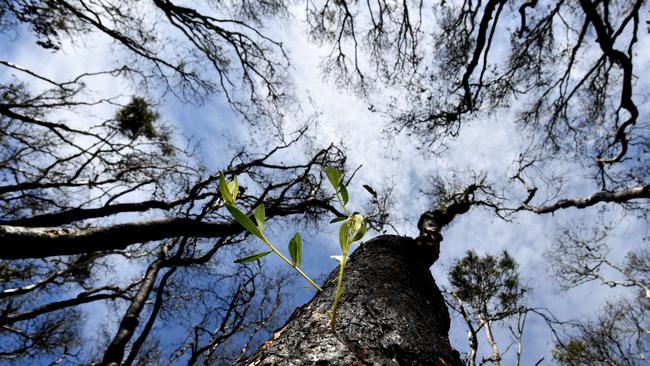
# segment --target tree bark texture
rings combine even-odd
[[[416,240],[406,237],[384,235],[362,244],[350,257],[346,269],[344,282],[345,290],[338,309],[336,334],[331,331],[327,311],[331,308],[335,293],[338,268],[330,274],[323,288],[310,302],[294,311],[287,323],[276,331],[268,341],[243,364],[251,366],[266,365],[419,365],[458,366],[462,365],[459,354],[450,345],[448,338],[450,323],[447,307],[429,269],[437,257],[430,246],[419,245]]]

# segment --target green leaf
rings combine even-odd
[[[349,195],[346,187],[344,183],[342,182],[340,182],[340,187],[339,187],[343,203],[343,205],[347,204],[349,200]]]
[[[340,170],[331,167],[327,169],[326,173],[329,180],[332,186],[338,191],[340,181],[341,181],[342,172]]]
[[[351,231],[355,232],[361,228],[362,224],[365,220],[365,217],[360,214],[356,213],[351,216],[350,217],[348,221],[350,222],[350,231]]]
[[[349,238],[350,233],[349,232],[349,221],[344,221],[341,225],[339,232],[339,240],[341,248],[342,249],[345,254],[349,248],[350,243]]]
[[[296,233],[290,241],[288,247],[291,258],[293,263],[295,267],[299,267],[301,263],[302,249],[302,244],[301,237],[300,233]]]
[[[360,229],[356,232],[352,241],[357,241],[363,238],[367,230],[367,221],[366,223],[365,219],[361,225]]]
[[[226,203],[226,207],[236,221],[251,233],[266,242],[262,233],[249,217],[244,213],[234,206]]]
[[[239,189],[237,178],[236,175],[233,180],[233,181],[228,183],[228,188],[233,200],[233,202],[235,201],[238,195]]]
[[[345,216],[339,216],[335,218],[330,221],[330,225],[331,224],[342,221],[347,219],[347,217]]]
[[[243,257],[236,260],[233,262],[236,263],[241,264],[249,262],[255,261],[271,253],[271,251],[265,251],[267,252],[262,252]]]
[[[219,189],[223,199],[229,204],[233,205],[234,203],[234,199],[230,193],[229,184],[226,179],[222,172],[221,174],[220,172],[219,181]]]
[[[258,228],[262,233],[264,231],[265,223],[265,208],[264,204],[259,204],[254,210],[254,216],[257,223]]]

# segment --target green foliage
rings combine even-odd
[[[258,260],[263,257],[271,253],[273,251],[265,251],[240,258],[234,261],[234,263],[243,264],[243,263],[252,262]]]
[[[329,168],[326,170],[326,174],[331,184],[335,190],[339,190],[339,184],[341,183],[342,173],[342,172],[335,168]]]
[[[237,196],[238,190],[238,184],[236,176],[232,182],[227,181],[224,175],[221,173],[219,176],[219,187],[222,197],[227,204],[234,205]]]
[[[584,342],[579,340],[571,340],[563,347],[556,346],[552,353],[554,359],[562,365],[580,366],[584,365],[586,366],[591,365],[587,357],[587,348]]]
[[[256,207],[254,211],[254,215],[257,225],[257,226],[262,233],[264,231],[265,223],[265,207],[262,203]]]
[[[226,208],[237,222],[252,234],[264,241],[265,239],[264,235],[248,216],[236,207],[230,204],[226,204]]]
[[[125,134],[131,138],[135,138],[141,135],[143,135],[151,139],[155,138],[158,134],[154,126],[154,124],[159,117],[158,113],[151,109],[150,105],[144,98],[138,97],[133,97],[129,103],[117,112],[115,118],[119,125],[120,130]]]
[[[326,173],[327,177],[335,191],[334,196],[338,201],[345,215],[334,218],[331,223],[342,222],[339,228],[339,243],[343,254],[339,256],[332,256],[332,258],[339,262],[339,274],[333,306],[330,315],[331,328],[333,332],[336,330],[336,313],[339,302],[343,292],[343,287],[344,269],[347,261],[348,253],[352,243],[361,240],[367,231],[367,216],[356,213],[351,213],[347,207],[349,200],[349,195],[346,187],[343,181],[343,173],[337,169],[333,168],[327,168]]]
[[[339,187],[340,191],[341,199],[341,203],[342,205],[346,205],[349,201],[349,195],[346,187],[342,182]]]
[[[302,242],[300,233],[296,233],[292,238],[289,243],[288,248],[292,261],[295,267],[299,267],[301,263],[302,251]]]
[[[365,234],[367,230],[367,219],[365,216],[358,214],[354,214],[344,219],[344,221],[341,225],[339,231],[339,242],[343,253],[347,254],[352,243],[362,239]]]
[[[299,268],[301,262],[302,252],[302,242],[299,234],[296,234],[291,240],[289,244],[290,260],[279,251],[268,239],[264,234],[266,215],[265,208],[263,204],[258,205],[253,211],[253,215],[255,219],[256,223],[247,215],[236,207],[235,203],[239,190],[236,176],[232,181],[228,181],[222,173],[219,178],[219,190],[225,202],[225,206],[236,222],[267,245],[271,250],[267,252],[262,252],[237,259],[234,263],[245,263],[257,260],[273,252],[292,267],[304,278],[310,283],[310,287],[316,288],[319,291],[323,291],[316,283]]]
[[[462,301],[469,304],[475,309],[485,309],[489,311],[508,312],[517,311],[516,307],[526,291],[520,284],[516,261],[505,251],[498,257],[490,255],[479,257],[475,251],[469,250],[463,258],[457,261],[452,267],[449,273],[449,278],[455,294]]]
[[[264,234],[266,215],[265,208],[262,203],[253,210],[253,215],[255,222],[246,214],[237,208],[235,204],[238,192],[238,185],[236,177],[229,182],[224,175],[219,174],[219,188],[221,195],[225,202],[225,206],[233,218],[237,222],[249,232],[264,242],[272,250],[250,255],[236,260],[235,263],[245,263],[255,261],[273,252],[290,265],[310,283],[310,286],[322,292],[322,289],[299,268],[302,260],[302,241],[300,233],[296,233],[289,242],[288,249],[290,260],[277,250]],[[339,274],[335,296],[330,318],[332,331],[336,329],[336,311],[343,292],[343,279],[345,266],[351,245],[364,237],[368,227],[368,217],[355,212],[351,213],[348,209],[349,194],[343,180],[343,173],[336,168],[327,168],[326,173],[327,177],[335,191],[334,197],[339,203],[344,214],[333,219],[331,223],[341,222],[339,230],[339,242],[342,252],[341,256],[331,256],[340,263]]]
[[[650,300],[641,293],[635,298],[622,298],[607,304],[596,319],[575,325],[577,331],[570,337],[562,342],[557,341],[553,353],[553,357],[560,365],[573,366],[595,366],[624,365],[628,366],[647,365],[647,360],[649,341],[648,331],[649,327],[648,314],[650,307]]]

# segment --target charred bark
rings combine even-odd
[[[323,292],[316,295],[310,302],[296,310],[285,325],[277,330],[273,335],[244,365],[421,365],[458,366],[462,365],[459,354],[450,345],[448,338],[450,320],[446,305],[429,269],[438,256],[437,245],[432,247],[410,238],[384,235],[362,244],[350,257],[345,274],[345,291],[338,309],[338,325],[336,333],[331,332],[327,312],[331,308],[335,292],[338,268],[331,272],[323,288]]]

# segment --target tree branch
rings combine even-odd
[[[525,210],[540,214],[551,213],[561,209],[573,207],[578,208],[585,208],[601,202],[608,202],[623,203],[635,199],[650,199],[650,185],[646,184],[641,184],[629,189],[615,192],[603,191],[597,192],[588,197],[565,199],[559,200],[552,204],[545,206],[538,206],[540,207],[531,206],[526,203],[516,210]]]
[[[172,218],[113,225],[108,227],[98,228],[72,229],[31,228],[0,225],[0,241],[5,244],[0,249],[0,259],[16,259],[39,258],[62,255],[73,255],[106,250],[126,249],[129,245],[183,236],[211,238],[235,235],[243,231],[242,227],[235,222],[225,223],[199,222],[194,220],[182,218]]]

